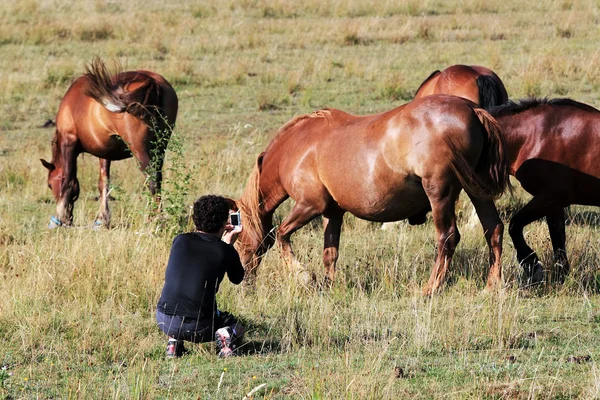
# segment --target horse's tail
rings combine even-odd
[[[455,157],[452,166],[456,175],[466,192],[475,197],[485,199],[494,199],[498,197],[508,188],[512,190],[510,183],[509,172],[509,165],[505,142],[500,128],[496,120],[486,111],[480,108],[473,109],[481,123],[486,134],[486,141],[478,162],[474,170],[463,155],[458,151],[454,151]],[[449,142],[450,147],[457,148],[450,142]]]
[[[252,172],[248,180],[244,193],[237,203],[237,205],[241,212],[244,228],[244,232],[252,237],[255,243],[260,243],[263,239],[264,233],[262,217],[263,217],[262,208],[262,194],[260,190],[260,180],[263,158],[265,153],[263,151],[258,157]]]
[[[152,78],[143,79],[126,77],[122,72],[119,64],[116,64],[116,71],[112,76],[105,64],[99,57],[95,57],[90,64],[85,67],[86,72],[84,75],[87,79],[88,84],[85,90],[85,94],[102,104],[109,112],[120,113],[126,112],[141,119],[147,118],[150,114],[149,107],[156,107],[157,100],[161,92],[161,85]],[[130,91],[126,90],[126,86],[135,81],[142,81],[141,85],[135,89]]]
[[[479,75],[476,80],[479,92],[479,100],[481,107],[488,111],[493,107],[498,106],[508,101],[508,95],[503,83],[497,76],[489,75]]]

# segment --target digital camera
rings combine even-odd
[[[241,226],[241,216],[239,210],[238,212],[230,213],[229,218],[231,226],[232,224],[234,227],[238,227]]]

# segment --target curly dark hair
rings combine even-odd
[[[199,198],[194,202],[193,209],[193,220],[197,230],[209,233],[217,233],[228,219],[231,204],[227,199],[221,196],[213,195],[206,195]]]

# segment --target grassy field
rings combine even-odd
[[[143,177],[133,159],[112,164],[113,230],[90,230],[97,209],[98,160],[88,155],[79,158],[80,198],[75,205],[75,228],[49,231],[45,228],[55,207],[40,158],[49,159],[52,130],[39,127],[53,117],[70,83],[96,55],[119,62],[127,69],[151,69],[165,76],[178,92],[180,108],[174,145],[167,155],[166,199],[176,205],[188,205],[202,193],[240,196],[256,156],[265,147],[278,127],[296,115],[328,106],[361,115],[387,110],[410,100],[418,86],[433,70],[460,63],[484,65],[495,70],[504,81],[511,99],[534,96],[570,97],[600,107],[600,9],[597,1],[435,0],[377,1],[339,0],[134,1],[79,1],[25,0],[0,4],[0,339],[0,395],[4,398],[240,398],[262,383],[254,398],[473,398],[480,399],[595,398],[600,397],[600,325],[599,216],[597,208],[570,208],[567,246],[573,270],[564,286],[524,290],[518,284],[520,272],[510,238],[504,242],[504,289],[495,294],[484,291],[488,252],[479,226],[468,221],[472,209],[464,196],[457,206],[462,237],[445,291],[432,299],[422,298],[420,288],[428,277],[436,249],[432,222],[414,228],[403,222],[390,232],[348,216],[343,228],[338,277],[331,290],[300,287],[274,248],[261,264],[256,287],[221,285],[220,306],[243,318],[250,330],[240,358],[218,360],[210,344],[190,346],[191,354],[173,362],[164,360],[165,340],[153,317],[176,224],[171,218],[161,225],[147,222],[148,210]],[[322,278],[320,224],[313,224],[294,235],[295,251],[306,267]],[[536,223],[527,228],[527,238],[547,266],[551,265],[550,241],[544,224]],[[529,196],[519,189],[497,201],[505,222]],[[184,191],[175,184],[189,173],[191,181]],[[291,205],[286,203],[276,217],[279,221]]]

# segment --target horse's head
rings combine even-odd
[[[264,254],[274,244],[274,233],[267,230],[273,225],[269,218],[265,218],[255,213],[253,214],[251,209],[238,200],[235,204],[240,211],[243,229],[238,238],[236,245],[242,263],[248,275],[256,275],[256,270],[260,263]]]
[[[262,192],[260,186],[260,178],[263,158],[265,153],[263,152],[258,157],[256,163],[247,183],[246,188],[241,198],[235,201],[236,208],[240,211],[243,229],[236,243],[236,247],[240,255],[241,260],[248,274],[254,276],[257,268],[263,256],[269,248],[273,245],[275,236],[272,230],[272,212],[266,212],[263,202]]]
[[[44,167],[48,169],[48,186],[51,190],[57,203],[57,215],[56,217],[59,223],[58,225],[71,225],[73,218],[73,206],[79,195],[79,183],[76,176],[69,180],[65,177],[65,172],[63,167],[42,159],[41,162]]]

